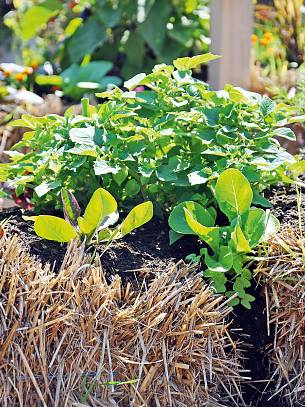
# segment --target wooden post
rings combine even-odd
[[[251,38],[253,23],[253,9],[252,0],[211,0],[211,49],[213,53],[223,56],[218,60],[210,62],[209,67],[209,82],[214,89],[218,90],[228,83],[248,89],[250,85]]]

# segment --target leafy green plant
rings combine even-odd
[[[203,256],[206,267],[204,276],[211,280],[216,293],[225,293],[229,298],[236,292],[236,297],[231,301],[232,305],[242,304],[245,308],[251,308],[250,304],[255,298],[245,291],[251,286],[251,272],[243,266],[249,259],[249,255],[258,244],[266,240],[279,229],[279,222],[274,216],[260,208],[250,207],[253,200],[253,192],[247,179],[238,169],[226,169],[218,178],[214,188],[215,198],[220,210],[228,219],[230,225],[220,226],[215,226],[216,212],[212,207],[205,207],[193,201],[188,201],[181,203],[174,208],[169,218],[169,224],[173,231],[180,236],[187,234],[194,234],[209,247],[201,248],[199,256],[192,255],[188,258],[198,262]]]
[[[77,237],[88,244],[94,242],[105,241],[107,242],[124,237],[135,229],[150,221],[153,215],[153,204],[149,201],[142,203],[133,208],[121,224],[112,229],[109,227],[118,221],[117,203],[113,196],[103,188],[99,188],[93,194],[82,217],[79,204],[73,194],[66,189],[62,189],[61,193],[62,197],[65,219],[59,217],[48,215],[30,216],[32,217],[25,216],[24,219],[34,221],[34,229],[37,235],[45,239],[60,242],[68,242]]]
[[[26,115],[10,125],[27,127],[31,130],[25,134],[23,140],[7,153],[11,158],[11,163],[0,165],[0,179],[16,189],[17,196],[26,191],[32,191],[32,202],[39,210],[48,206],[61,208],[60,190],[64,187],[76,194],[77,199],[85,205],[94,191],[102,185],[126,208],[147,198],[155,202],[158,213],[169,210],[179,202],[191,199],[205,205],[217,206],[212,188],[214,182],[226,168],[237,168],[247,177],[254,191],[254,203],[264,206],[271,206],[261,193],[266,187],[279,182],[294,182],[288,175],[288,164],[294,164],[296,159],[281,147],[275,136],[295,140],[293,130],[287,128],[286,107],[281,104],[277,105],[269,98],[228,85],[222,91],[212,91],[207,84],[193,77],[191,70],[217,57],[210,54],[205,54],[197,57],[176,59],[173,66],[157,65],[151,74],[139,74],[124,83],[127,92],[117,88],[97,95],[105,100],[100,106],[90,106],[86,100],[81,115],[74,115],[69,109],[63,117],[52,115],[37,118]],[[133,91],[138,85],[146,88],[141,92]],[[26,153],[18,152],[21,147],[26,147]]]

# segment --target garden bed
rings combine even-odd
[[[170,247],[168,241],[168,227],[166,221],[155,219],[121,241],[113,242],[109,248],[104,252],[105,246],[101,244],[94,249],[100,256],[100,262],[109,284],[117,274],[122,278],[123,284],[131,283],[135,290],[140,290],[145,280],[145,284],[153,280],[160,272],[174,266],[179,260],[184,259],[187,254],[198,251],[198,244],[195,238],[191,239],[185,237]],[[246,405],[257,406],[284,407],[289,406],[277,396],[269,400],[273,390],[272,382],[267,386],[270,378],[269,367],[270,361],[267,351],[271,346],[274,339],[274,333],[271,326],[271,332],[267,333],[267,319],[264,289],[259,285],[250,292],[257,298],[250,311],[239,306],[234,309],[234,328],[241,329],[244,335],[242,339],[245,345],[243,350],[244,362],[244,368],[250,370],[251,382],[244,381],[243,389]],[[23,246],[40,261],[44,264],[50,263],[53,270],[58,273],[64,260],[66,247],[58,243],[47,241],[40,238],[35,234],[30,223],[23,220],[19,209],[12,209],[0,214],[0,219],[11,218],[6,228],[9,235],[16,234],[21,240]],[[303,207],[303,202],[298,206],[299,200],[295,186],[274,188],[270,191],[269,198],[274,204],[274,212],[284,224],[288,223],[297,228],[299,224],[299,210]],[[236,341],[240,341],[240,334],[234,332],[233,336]],[[91,257],[94,253],[91,248],[88,253]],[[266,387],[268,388],[265,394],[261,394]]]

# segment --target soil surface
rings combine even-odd
[[[114,242],[104,253],[105,245],[100,245],[95,248],[100,258],[108,277],[118,272],[125,281],[130,281],[135,285],[138,281],[139,276],[143,275],[150,276],[153,270],[161,270],[170,263],[183,259],[190,253],[198,253],[199,244],[195,238],[184,237],[172,246],[169,245],[168,234],[169,229],[166,221],[155,219],[121,240]],[[288,405],[276,397],[268,401],[271,394],[267,392],[262,397],[262,392],[267,385],[268,369],[268,361],[264,357],[264,350],[272,343],[273,335],[268,336],[266,326],[265,303],[261,288],[257,287],[252,289],[251,293],[256,299],[250,311],[240,306],[236,307],[234,311],[234,328],[242,328],[245,335],[244,340],[247,344],[245,352],[245,369],[249,369],[251,373],[246,374],[252,378],[251,384],[245,385],[243,389],[245,400],[248,406],[255,407],[288,407]],[[34,255],[44,263],[49,262],[57,271],[65,255],[65,245],[44,240],[36,236],[33,230],[31,222],[23,220],[21,211],[17,209],[11,209],[0,212],[0,221],[10,216],[10,220],[6,227],[9,232],[19,235],[31,254]],[[283,224],[287,223],[296,227],[299,223],[298,196],[295,186],[280,186],[269,191],[266,196],[274,206],[272,211]],[[305,211],[305,200],[301,200],[301,213]],[[305,216],[302,222],[305,226]],[[303,194],[305,198],[305,188]]]
[[[168,236],[169,228],[166,220],[153,219],[152,221],[128,235],[122,240],[118,240],[111,243],[105,252],[105,244],[100,244],[94,248],[100,256],[101,263],[108,274],[119,274],[123,278],[129,276],[134,282],[136,272],[140,270],[142,275],[145,270],[148,274],[153,270],[161,270],[170,263],[173,263],[185,258],[189,253],[198,252],[199,244],[195,238],[184,237],[177,242],[172,246],[169,245],[169,238]],[[65,254],[66,249],[66,245],[42,239],[35,234],[31,222],[23,220],[21,210],[13,208],[0,212],[0,221],[9,218],[11,218],[4,228],[10,233],[18,234],[31,254],[36,256],[43,264],[48,263],[54,266],[54,270],[58,270]],[[94,251],[90,247],[88,251]]]

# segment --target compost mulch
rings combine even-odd
[[[123,281],[131,282],[133,286],[142,284],[138,279],[138,275],[143,276],[143,270],[147,273],[146,280],[153,271],[161,271],[178,260],[184,259],[186,255],[198,251],[198,241],[189,237],[183,238],[170,247],[168,239],[168,226],[166,221],[155,219],[128,236],[124,240],[113,242],[105,252],[105,245],[99,245],[95,249],[100,256],[101,265],[108,275],[119,274]],[[244,395],[248,406],[255,407],[289,407],[286,403],[275,397],[269,400],[271,394],[266,393],[262,396],[263,391],[268,383],[268,374],[269,362],[265,350],[272,345],[273,335],[268,335],[264,296],[261,287],[254,287],[251,292],[256,298],[251,311],[246,310],[242,307],[236,307],[234,311],[235,316],[233,324],[234,328],[241,328],[244,334],[245,350],[244,349],[245,368],[249,370],[252,381],[244,386]],[[31,223],[23,220],[21,211],[17,209],[11,209],[0,212],[0,220],[11,217],[6,227],[10,233],[18,235],[30,253],[38,258],[43,264],[50,263],[55,271],[59,269],[66,251],[66,246],[41,239],[35,235]],[[282,223],[286,223],[296,227],[299,223],[298,200],[296,186],[281,186],[272,188],[265,196],[275,205],[272,210]],[[300,208],[304,211],[302,199]]]

